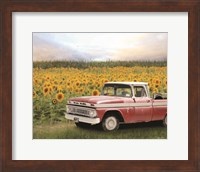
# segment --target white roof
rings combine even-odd
[[[121,84],[134,85],[148,85],[148,83],[146,82],[107,82],[104,84]]]

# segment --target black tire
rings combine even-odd
[[[119,127],[119,121],[116,117],[111,115],[112,116],[108,116],[103,119],[102,123],[102,127],[104,131],[116,131]]]
[[[88,128],[92,125],[86,123],[78,122],[74,124],[79,128]]]
[[[166,127],[167,127],[167,114],[163,120],[163,126]]]

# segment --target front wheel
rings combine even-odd
[[[105,131],[114,131],[118,129],[119,127],[119,120],[114,116],[109,116],[105,118],[102,123],[102,126]]]
[[[167,114],[163,120],[163,124],[166,128],[167,127]]]

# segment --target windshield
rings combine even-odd
[[[101,95],[113,96],[128,97],[132,97],[132,91],[130,86],[129,85],[117,84],[106,84],[103,88]]]

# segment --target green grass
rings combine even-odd
[[[46,123],[38,125],[34,125],[33,130],[33,139],[166,139],[167,137],[167,128],[163,127],[161,123],[161,122],[140,123],[134,124],[126,124],[120,125],[120,126],[119,130],[111,132],[106,132],[102,130],[98,127],[92,126],[86,129],[81,128],[77,128],[73,122],[67,121],[63,121],[65,122],[61,122],[54,124],[50,124]]]

